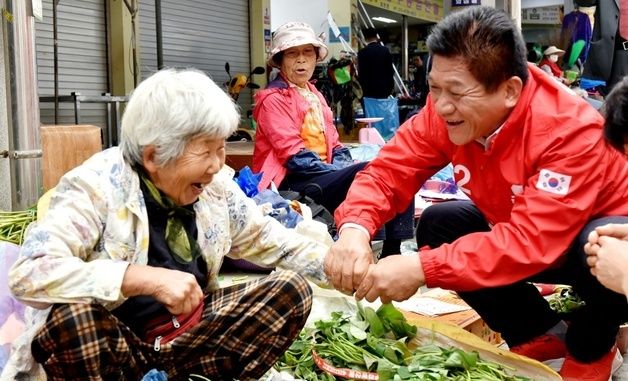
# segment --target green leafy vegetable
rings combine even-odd
[[[410,350],[408,346],[409,341],[416,335],[417,328],[408,324],[403,314],[390,304],[382,305],[376,312],[368,306],[364,307],[358,302],[358,317],[346,316],[338,312],[332,312],[330,320],[317,321],[314,328],[305,328],[294,343],[275,365],[276,370],[290,372],[293,376],[309,381],[324,381],[337,380],[332,376],[317,368],[312,356],[313,350],[327,362],[337,368],[345,368],[362,371],[377,372],[379,380],[410,381],[524,381],[528,378],[509,375],[516,370],[494,363],[483,361],[477,352],[469,352],[456,348],[442,348],[435,345],[426,345]]]

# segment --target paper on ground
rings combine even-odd
[[[396,307],[403,310],[413,312],[432,317],[445,314],[462,311],[469,310],[472,308],[466,305],[461,305],[444,302],[443,301],[428,297],[417,297],[419,298],[414,298],[401,302],[392,302]]]

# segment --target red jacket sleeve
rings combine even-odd
[[[377,157],[362,171],[358,173],[351,186],[345,200],[335,212],[335,219],[338,226],[348,222],[359,224],[367,229],[371,236],[385,223],[394,217],[397,213],[405,210],[414,198],[416,193],[424,182],[450,162],[450,150],[447,144],[442,144],[444,130],[430,127],[435,122],[429,111],[431,106],[427,105],[420,113],[403,124],[392,139],[381,149]]]

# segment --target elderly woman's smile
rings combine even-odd
[[[206,137],[198,137],[189,141],[182,155],[173,162],[163,166],[158,166],[150,162],[150,158],[145,159],[144,165],[156,187],[164,193],[178,205],[188,205],[197,201],[205,186],[211,182],[215,174],[221,169],[225,162],[225,139],[213,139]]]

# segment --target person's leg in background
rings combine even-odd
[[[385,224],[384,228],[379,231],[376,237],[381,233],[383,233],[383,244],[380,258],[392,255],[400,254],[401,250],[401,244],[403,240],[414,238],[414,214],[415,210],[414,199],[407,208],[403,212],[399,213],[391,220]]]
[[[591,273],[587,263],[584,248],[589,233],[597,227],[611,223],[623,224],[628,223],[628,217],[620,216],[611,216],[592,220],[581,231],[566,254],[566,262],[557,268],[546,271],[533,279],[546,283],[569,284],[586,304],[571,315],[565,339],[568,352],[563,367],[560,372],[564,380],[607,380],[613,372],[621,363],[622,359],[618,356],[615,344],[620,325],[628,321],[628,304],[625,296],[604,287]]]
[[[360,171],[369,163],[361,162],[334,172],[314,177],[305,177],[294,175],[287,176],[280,186],[279,190],[291,190],[304,193],[333,214],[336,208],[343,202],[356,175]],[[400,253],[401,240],[414,237],[414,202],[411,202],[407,209],[398,214],[376,233],[374,240],[383,240],[382,253],[380,257]]]
[[[289,175],[283,180],[279,187],[279,190],[290,190],[302,193],[311,198],[317,203],[323,206],[333,214],[337,207],[343,202],[354,179],[357,173],[366,166],[369,162],[361,162],[327,174],[315,176]]]

